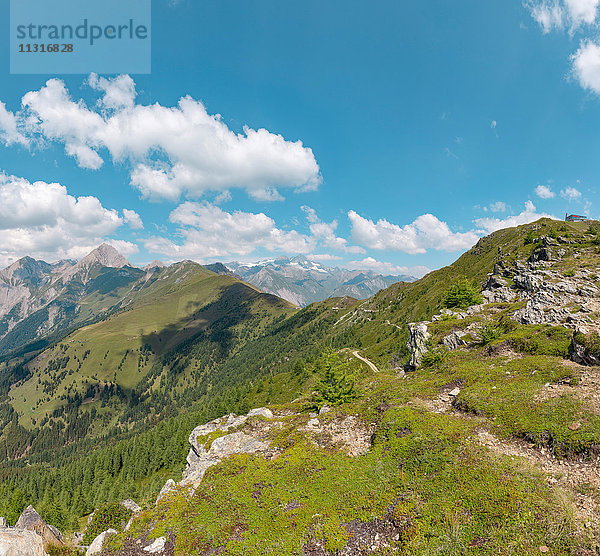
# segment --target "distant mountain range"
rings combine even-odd
[[[267,293],[275,295],[301,307],[330,297],[343,296],[364,299],[398,281],[414,281],[411,276],[383,276],[370,271],[361,271],[327,267],[301,257],[277,259],[249,265],[230,263],[226,266],[220,263],[202,266],[189,260],[166,267],[161,261],[154,261],[141,269],[134,266],[112,246],[103,244],[79,261],[65,260],[50,264],[27,256],[0,271],[0,356],[28,347],[32,349],[44,348],[45,342],[70,330],[103,318],[135,302],[157,280],[175,274],[166,272],[186,264],[196,270],[204,268],[217,274],[236,277]]]
[[[0,355],[23,347],[99,318],[124,305],[144,283],[151,278],[153,272],[135,268],[113,247],[103,244],[79,261],[65,260],[52,264],[29,257],[22,258],[0,272]]]
[[[249,264],[233,262],[227,263],[225,270],[230,270],[245,281],[266,292],[271,293],[302,307],[314,302],[333,297],[349,296],[358,299],[365,299],[399,281],[411,282],[416,280],[414,276],[402,275],[381,275],[369,270],[350,270],[342,268],[325,266],[301,256],[291,258],[280,258]],[[208,266],[212,270],[220,272]]]

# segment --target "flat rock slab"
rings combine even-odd
[[[36,533],[31,531],[14,529],[0,529],[0,556],[48,556],[44,550],[42,538]]]

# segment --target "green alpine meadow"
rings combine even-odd
[[[600,488],[596,461],[600,448],[600,413],[597,390],[600,379],[600,338],[598,331],[600,252],[600,224],[539,220],[532,224],[500,230],[484,238],[455,262],[414,282],[399,282],[368,299],[332,298],[300,309],[228,275],[219,275],[189,261],[149,270],[110,311],[106,294],[89,292],[79,303],[103,308],[91,322],[46,340],[47,347],[32,345],[4,353],[1,367],[0,512],[11,526],[31,507],[44,527],[57,527],[57,534],[45,537],[47,554],[81,554],[102,534],[101,554],[143,554],[146,548],[176,555],[233,554],[595,554],[598,548]],[[97,261],[89,270],[89,283],[97,283],[110,269]]]

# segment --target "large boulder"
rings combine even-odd
[[[106,538],[108,536],[117,534],[117,531],[113,529],[109,529],[101,533],[96,537],[88,548],[85,556],[93,556],[102,552],[103,545]]]
[[[207,450],[204,445],[196,445],[190,452],[187,459],[188,464],[184,473],[181,485],[188,486],[197,487],[203,479],[204,475],[209,468],[217,464],[222,460],[235,454],[250,454],[260,452],[264,452],[269,449],[269,444],[239,431],[216,438]]]
[[[0,556],[47,556],[43,544],[42,537],[36,533],[32,531],[9,528],[0,529]]]
[[[268,419],[272,419],[273,415],[272,411],[267,408],[263,407],[261,408],[256,408],[251,410],[247,415],[248,418],[255,416],[260,416]]]
[[[44,545],[59,545],[64,543],[64,538],[61,532],[55,527],[46,523],[34,508],[33,506],[29,505],[21,514],[15,526],[16,529],[26,530],[35,532],[42,538]]]
[[[427,342],[430,336],[426,322],[420,322],[416,323],[408,323],[409,335],[409,339],[407,344],[407,348],[410,354],[410,358],[408,364],[409,368],[416,369],[421,363],[423,354],[428,351]]]
[[[462,346],[467,344],[463,338],[467,333],[463,331],[453,331],[442,339],[442,342],[445,347],[450,350],[455,350]]]

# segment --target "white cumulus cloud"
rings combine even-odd
[[[560,30],[568,26],[571,33],[583,25],[590,25],[595,23],[597,17],[600,0],[562,0],[562,2],[555,0],[532,0],[526,3],[530,11],[533,18],[540,26],[545,34],[555,29]]]
[[[214,205],[207,202],[200,203],[188,201],[180,205],[170,213],[169,220],[179,226],[179,235],[182,239],[179,243],[163,237],[152,237],[145,241],[145,246],[149,251],[162,254],[177,259],[186,258],[201,259],[234,255],[246,255],[259,248],[275,251],[306,254],[311,252],[315,242],[309,237],[294,230],[286,231],[277,227],[275,221],[263,213],[252,213],[240,211],[229,213]]]
[[[497,212],[504,212],[507,210],[507,206],[506,202],[498,201],[493,203],[488,207],[485,207],[484,210],[488,211],[488,209],[492,212],[496,213]]]
[[[558,1],[545,1],[541,2],[532,2],[528,4],[533,18],[541,27],[544,33],[548,33],[555,28],[560,29],[564,27],[565,14],[563,9],[560,5]]]
[[[560,196],[569,201],[572,201],[580,199],[582,197],[582,193],[577,189],[569,186],[560,191]]]
[[[127,209],[123,209],[123,219],[131,228],[136,230],[140,230],[144,228],[143,222],[140,216],[136,211]]]
[[[355,243],[368,248],[380,250],[393,250],[411,254],[425,253],[429,249],[448,251],[457,251],[471,247],[480,237],[474,232],[452,232],[448,225],[431,214],[423,214],[409,224],[400,226],[381,219],[376,222],[363,217],[352,210],[347,213],[352,225],[352,236]]]
[[[243,188],[255,199],[266,201],[282,200],[280,189],[289,188],[299,191],[316,189],[321,181],[320,170],[312,151],[300,141],[290,141],[265,129],[253,129],[246,126],[240,134],[231,130],[219,114],[210,115],[202,103],[188,96],[181,98],[175,107],[167,107],[160,104],[144,105],[136,103],[135,82],[128,76],[120,76],[113,79],[100,78],[93,73],[86,82],[104,95],[93,109],[80,100],[74,100],[61,79],[51,79],[41,89],[25,94],[22,100],[26,131],[30,134],[38,134],[44,139],[63,143],[67,155],[74,157],[81,168],[95,170],[103,166],[105,149],[116,163],[126,161],[131,165],[131,183],[147,198],[176,200],[183,194],[197,199],[209,191],[221,192],[232,188]]]
[[[600,94],[600,45],[596,44],[591,41],[583,41],[576,53],[572,56],[573,74],[578,81],[582,88]]]
[[[103,97],[100,99],[99,104],[104,107],[109,109],[132,108],[135,102],[136,94],[135,84],[132,78],[128,75],[121,75],[112,79],[108,79],[101,77],[94,73],[91,73],[88,79],[89,86],[104,93]]]
[[[40,181],[32,183],[25,179],[0,173],[0,266],[4,266],[25,255],[52,261],[62,258],[78,258],[99,245],[118,229],[123,223],[116,210],[104,208],[96,197],[89,196],[75,197],[69,194],[66,188],[59,184]],[[120,241],[117,243],[125,253],[135,252],[138,248],[132,243]]]
[[[0,141],[4,143],[7,146],[16,143],[27,145],[29,142],[25,136],[18,131],[17,118],[14,113],[8,111],[5,104],[0,101]]]
[[[535,190],[536,195],[539,197],[543,199],[547,199],[554,198],[555,194],[548,186],[544,185],[538,185]]]
[[[485,232],[490,233],[504,228],[513,227],[532,222],[544,217],[554,218],[553,216],[545,213],[539,213],[532,201],[528,200],[523,211],[517,215],[513,215],[503,219],[495,218],[481,218],[474,220],[475,224]]]
[[[564,0],[565,5],[573,27],[577,27],[582,24],[591,24],[595,22],[597,16],[600,0]]]
[[[315,210],[307,206],[302,206],[302,209],[305,213],[309,222],[309,227],[312,237],[326,247],[335,250],[339,250],[348,253],[363,253],[366,251],[358,246],[353,246],[349,244],[347,239],[336,236],[336,230],[339,223],[335,220],[329,223],[321,221]]]

